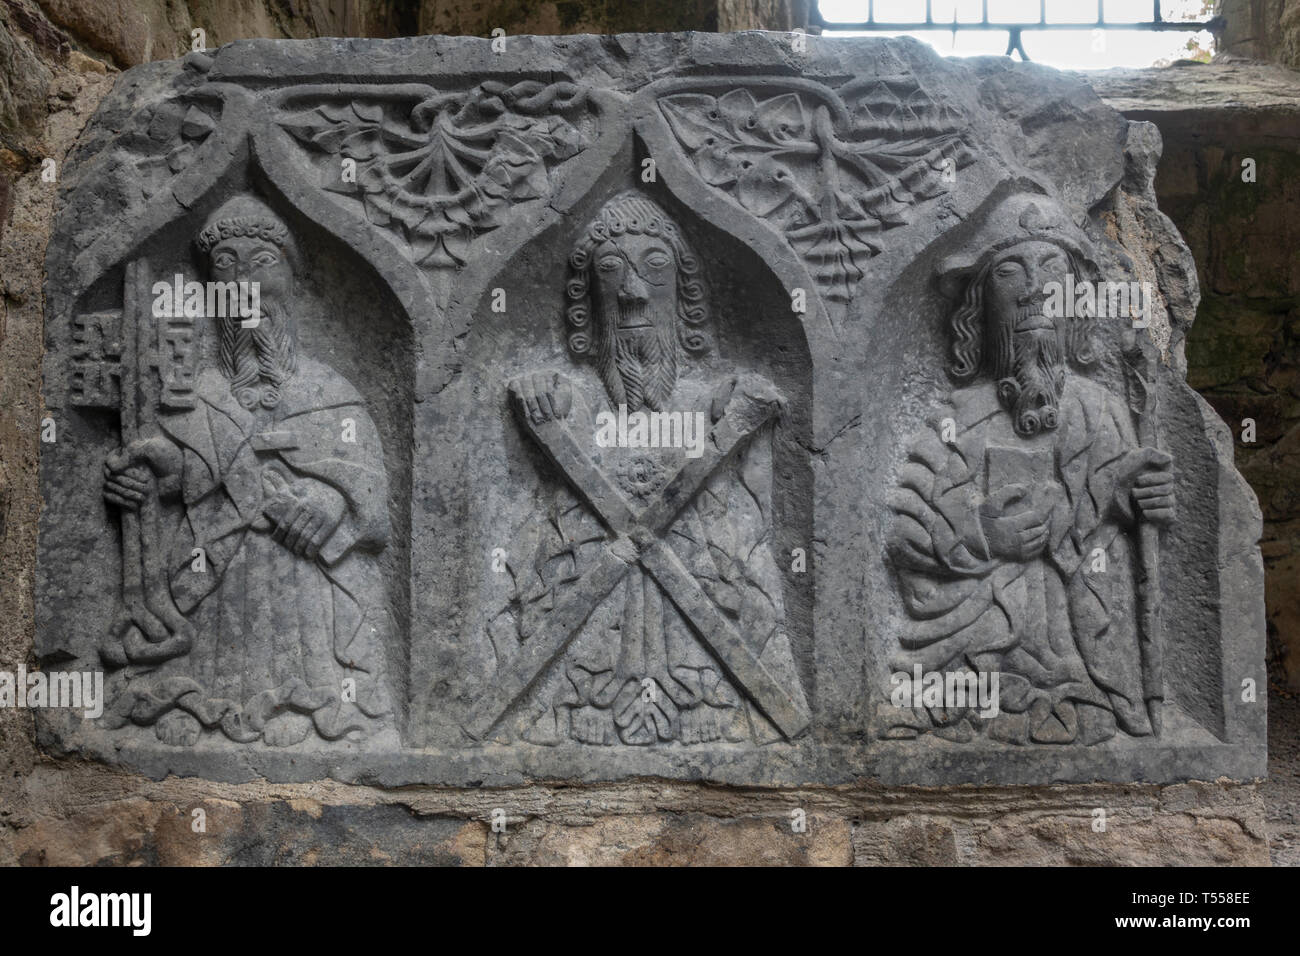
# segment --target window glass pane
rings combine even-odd
[[[1084,24],[1085,29],[1049,30],[1026,30],[1021,41],[1030,60],[1067,69],[1096,69],[1164,65],[1180,59],[1208,60],[1214,42],[1208,32],[1155,31],[1090,27],[1096,22],[1097,0],[1046,0],[1048,22]],[[828,31],[833,35],[882,36],[907,35],[928,43],[944,56],[1002,55],[1009,39],[1005,30],[964,30],[954,34],[941,28],[932,31],[851,33],[843,31]],[[1038,0],[989,0],[990,23],[1037,23],[1039,14]],[[933,19],[936,24],[952,23],[955,12],[959,23],[980,23],[983,0],[933,0]],[[876,23],[924,22],[924,0],[876,0]],[[1207,20],[1213,15],[1212,0],[1162,0],[1162,11],[1168,21]],[[1153,15],[1152,0],[1104,0],[1107,25],[1117,16],[1127,23],[1150,21]],[[867,15],[867,0],[821,0],[822,15],[843,22],[864,22]]]
[[[1195,54],[1186,47],[1190,40],[1198,42],[1203,49],[1209,49],[1211,42],[1209,32],[1188,33],[1180,31],[1158,32],[1143,30],[1092,30],[1050,31],[1025,31],[1022,36],[1025,51],[1033,61],[1064,69],[1101,69],[1113,67],[1140,67],[1166,64],[1178,59],[1190,58]]]
[[[1105,18],[1108,23],[1125,23],[1148,22],[1153,19],[1153,0],[1105,0]],[[1162,8],[1168,4],[1169,0],[1162,3]]]
[[[1046,0],[1046,18],[1048,23],[1095,23],[1097,19],[1097,0]]]
[[[1034,62],[1065,69],[1103,69],[1115,67],[1143,67],[1167,64],[1175,60],[1193,57],[1197,52],[1188,48],[1189,42],[1198,45],[1203,57],[1211,48],[1212,41],[1209,33],[1161,32],[1122,30],[1024,31],[1023,46]],[[929,44],[942,56],[1002,55],[1007,47],[1007,32],[997,30],[960,31],[954,36],[949,30],[907,32],[895,31],[868,32],[836,31],[831,35],[865,37],[909,36]]]
[[[1163,19],[1170,21],[1207,21],[1214,16],[1214,0],[1162,0],[1161,6]]]
[[[1007,38],[1005,31],[989,30],[960,31],[954,36],[950,31],[929,30],[925,31],[885,31],[873,32],[835,31],[833,36],[860,37],[910,37],[931,45],[941,56],[961,56],[1002,55],[1006,50]]]
[[[868,5],[867,0],[819,0],[819,9],[823,19],[829,22],[865,22],[868,17]]]
[[[989,22],[1012,23],[1037,23],[1040,18],[1040,0],[989,0]]]
[[[925,0],[875,0],[875,21],[879,23],[923,23],[925,19]]]
[[[1046,0],[1047,22],[1072,23],[1095,22],[1097,18],[1097,0]],[[1104,0],[1105,21],[1114,24],[1149,22],[1154,18],[1154,0]],[[1034,23],[1040,19],[1039,0],[989,0],[990,20],[994,22]],[[875,18],[877,22],[924,22],[924,0],[875,0]],[[1213,16],[1214,0],[1161,0],[1162,18],[1167,21],[1205,21]],[[951,23],[955,11],[959,22],[979,22],[982,17],[983,0],[933,0],[933,20],[938,23]],[[820,0],[820,12],[829,22],[865,22],[868,16],[868,0]]]
[[[980,23],[983,15],[982,0],[935,0],[933,7],[933,18],[936,23],[952,23],[956,13],[956,20],[961,23]]]

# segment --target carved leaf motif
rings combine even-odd
[[[718,128],[717,124],[720,114],[717,110],[714,98],[705,94],[679,94],[661,99],[661,106],[674,132],[686,149],[694,153],[715,145],[720,135],[727,135],[724,128]]]
[[[793,175],[787,166],[768,154],[753,161],[744,160],[737,182],[736,198],[744,206],[756,215],[765,218],[772,215],[799,192]]]
[[[946,192],[945,172],[970,164],[975,157],[962,140],[953,114],[913,86],[900,95],[894,84],[882,80],[862,91],[853,114],[860,122],[851,130],[834,130],[826,106],[807,107],[798,93],[786,92],[758,102],[748,90],[738,89],[717,97],[699,92],[664,96],[659,103],[672,131],[707,184],[724,191],[749,212],[772,223],[803,256],[829,299],[847,301],[864,274],[864,262],[880,252],[879,233],[908,222],[911,206]]]
[[[741,89],[717,98],[702,94],[684,94],[666,97],[661,101],[666,115],[679,139],[693,152],[701,175],[710,185],[721,186],[737,182],[764,159],[769,167],[774,161],[771,153],[786,149],[811,151],[814,147],[808,137],[808,121],[801,102],[791,93],[758,104],[748,91]]]
[[[356,161],[356,183],[335,180],[325,188],[360,199],[368,222],[398,232],[411,248],[415,261],[438,267],[457,267],[465,262],[473,235],[497,227],[511,204],[544,197],[551,191],[550,168],[576,155],[588,142],[582,130],[559,113],[576,113],[586,102],[574,84],[527,81],[510,86],[490,81],[464,93],[434,93],[403,115],[379,102],[356,100],[345,103],[325,103],[281,119],[280,125],[309,148]]]
[[[756,111],[757,125],[767,137],[777,142],[794,142],[807,141],[809,132],[807,116],[798,97],[791,93],[775,97],[764,102]]]
[[[321,105],[309,113],[281,121],[281,125],[296,137],[326,152],[340,153],[349,158],[357,159],[368,158],[366,144],[367,138],[379,136],[381,116],[373,119],[373,113],[363,105],[353,103],[348,107],[340,108],[328,105]]]

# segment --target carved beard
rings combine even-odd
[[[655,411],[662,410],[676,384],[678,365],[677,343],[675,336],[676,314],[650,314],[645,303],[620,304],[606,311],[598,368],[614,406],[626,404],[630,412],[646,406]],[[628,324],[642,326],[637,328],[623,328]],[[648,316],[650,324],[644,325]]]
[[[262,303],[261,319],[255,328],[243,328],[238,317],[223,320],[221,328],[220,359],[222,370],[231,383],[231,391],[247,407],[241,393],[263,384],[258,402],[266,407],[274,407],[279,403],[282,387],[296,371],[296,350],[290,331],[287,311],[281,303],[271,300]]]
[[[998,397],[1002,406],[1011,414],[1014,431],[1022,437],[1032,437],[1043,431],[1055,430],[1059,421],[1059,403],[1066,372],[1063,348],[1056,330],[1036,330],[1018,333],[1013,330],[1024,319],[1043,315],[1040,307],[1034,306],[1021,307],[1010,322],[999,323],[995,336],[995,373]]]

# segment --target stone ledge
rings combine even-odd
[[[1280,66],[1250,61],[1233,62],[1136,69],[1119,68],[1077,72],[1108,105],[1126,114],[1141,113],[1143,118],[1158,121],[1163,114],[1189,112],[1239,112],[1249,110],[1266,110],[1289,114],[1300,112],[1300,73]]]

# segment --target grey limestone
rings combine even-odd
[[[36,654],[47,670],[102,670],[108,698],[102,717],[42,711],[41,744],[159,776],[468,786],[659,777],[777,786],[873,780],[892,785],[1159,781],[1262,777],[1265,753],[1263,585],[1256,500],[1234,469],[1228,428],[1185,383],[1182,350],[1199,298],[1189,251],[1153,199],[1159,133],[1112,110],[1078,77],[1007,59],[943,60],[917,42],[750,34],[248,41],[123,73],[67,163],[48,260],[45,401],[59,438],[42,446]],[[1136,294],[1119,316],[1075,296],[1109,283]],[[235,310],[226,283],[256,283],[258,310]]]

